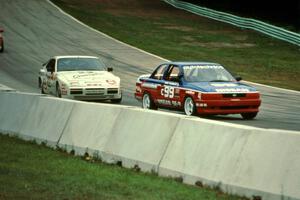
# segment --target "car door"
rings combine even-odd
[[[50,93],[55,94],[56,90],[56,80],[54,79],[55,65],[55,61],[57,60],[53,59],[50,59],[46,66],[46,71],[47,69],[46,76],[47,93]]]
[[[163,105],[168,107],[177,108],[181,106],[179,94],[180,92],[180,77],[181,71],[178,65],[170,65],[164,74],[163,79],[163,84],[160,90],[161,97],[165,100],[161,102],[163,103]]]
[[[157,102],[161,97],[160,93],[161,88],[164,83],[163,76],[168,67],[168,64],[163,64],[159,66],[158,66],[154,72],[151,75],[147,81],[148,86],[147,90],[148,94],[149,92],[153,100],[157,105],[159,103]]]

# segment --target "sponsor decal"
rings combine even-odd
[[[181,102],[177,101],[174,101],[162,99],[158,99],[158,101],[157,99],[158,103],[162,105],[173,106],[177,107],[181,106]]]
[[[148,83],[146,82],[142,84],[142,87],[154,89],[157,89],[157,84],[152,83]]]
[[[224,93],[228,93],[235,92],[233,93],[240,92],[249,92],[249,89],[243,88],[221,88],[223,89],[220,88],[215,90],[217,91],[216,92]]]
[[[107,83],[111,85],[115,85],[116,83],[116,81],[114,80],[106,80]]]
[[[89,86],[101,86],[101,84],[94,83],[94,84],[89,83],[89,84],[86,85]]]
[[[196,93],[193,91],[188,90],[184,93],[194,95]]]
[[[200,92],[199,91],[197,96],[200,101],[202,98],[202,93]]]
[[[95,73],[89,73],[87,74],[79,74],[73,75],[74,80],[75,79],[89,76],[95,76],[99,74]]]
[[[183,69],[187,70],[196,69],[223,69],[223,67],[219,65],[185,65],[187,66],[183,66]]]
[[[165,84],[175,86],[179,86],[179,83],[166,81]]]
[[[168,86],[164,86],[166,87],[161,88],[161,95],[167,98],[173,98],[174,96],[174,87]]]
[[[159,104],[166,105],[172,105],[170,100],[160,99],[157,100]]]
[[[176,107],[177,107],[181,106],[181,102],[177,101],[172,101],[172,105]]]
[[[217,87],[234,87],[238,85],[234,83],[212,83],[209,85]]]
[[[196,103],[196,106],[199,107],[207,107],[207,104],[205,103]]]

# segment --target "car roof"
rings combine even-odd
[[[61,56],[54,56],[55,59],[68,58],[97,58],[97,59],[99,58],[94,56],[90,56],[76,55],[65,55]]]
[[[168,62],[164,64],[169,64],[169,65],[171,64],[180,66],[191,65],[219,65],[221,64],[211,62],[195,61],[188,61],[190,62],[182,61],[177,61],[173,62]]]

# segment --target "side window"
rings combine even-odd
[[[47,72],[54,72],[55,66],[55,59],[51,59],[48,63],[46,67],[47,68]]]
[[[151,76],[151,78],[159,80],[161,80],[163,76],[166,69],[167,69],[168,65],[164,64],[166,65],[163,65],[159,66]]]
[[[179,81],[179,77],[178,76],[180,71],[178,66],[172,65],[168,70],[168,71],[165,77],[165,80],[177,82]]]

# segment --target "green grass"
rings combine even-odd
[[[132,169],[127,169],[114,165],[109,165],[99,162],[88,162],[81,158],[73,156],[64,152],[60,152],[32,142],[26,142],[17,138],[0,134],[0,199],[101,199],[111,199],[115,200],[122,199],[151,199],[170,199],[183,200],[187,199],[191,200],[195,199],[212,200],[231,200],[244,199],[237,197],[227,195],[215,190],[186,185],[167,178],[162,178],[152,174],[137,172]]]
[[[159,0],[147,1],[149,0],[131,0],[127,1],[117,0],[105,1],[107,0],[91,0],[87,2],[78,0],[51,0],[64,10],[85,23],[105,33],[122,41],[170,60],[193,60],[217,62],[222,64],[235,74],[242,75],[245,80],[291,89],[300,90],[300,82],[298,78],[300,75],[300,48],[294,45],[248,30],[242,30],[236,27],[223,23],[211,20],[183,11],[174,8]]]

